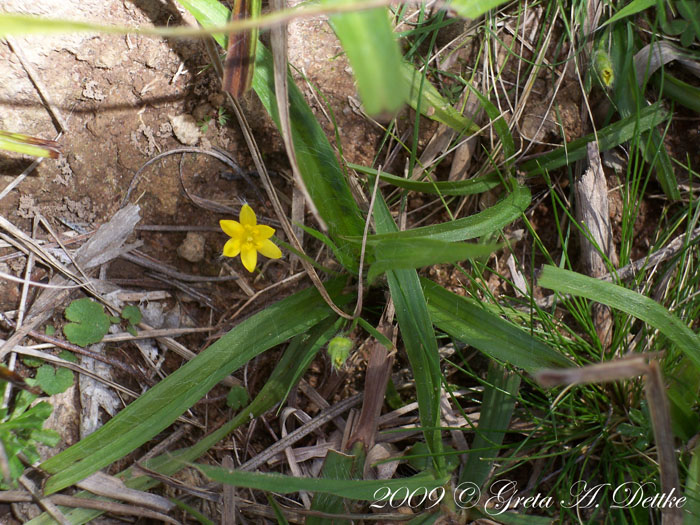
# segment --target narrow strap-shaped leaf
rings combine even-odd
[[[470,482],[482,487],[490,474],[494,461],[487,458],[494,457],[507,432],[515,405],[515,400],[520,384],[520,376],[491,361],[489,365],[487,380],[489,384],[485,387],[477,430],[465,466],[460,477],[460,483]]]
[[[689,328],[683,322],[657,302],[636,292],[606,281],[601,281],[575,272],[547,265],[543,269],[538,281],[538,285],[562,293],[584,297],[622,311],[642,320],[662,333],[683,352],[696,367],[700,370],[700,337]]]
[[[273,305],[241,323],[211,346],[148,391],[124,409],[104,426],[80,442],[43,463],[41,468],[55,475],[46,482],[46,493],[53,493],[80,480],[131,452],[164,429],[201,398],[222,379],[260,353],[312,327],[332,313],[315,289],[307,289]],[[328,292],[338,301],[343,282],[336,280],[329,283]]]
[[[377,276],[388,270],[399,269],[418,268],[435,264],[450,263],[486,256],[499,249],[501,245],[487,244],[454,243],[431,239],[406,239],[404,240],[387,240],[379,242],[374,248],[374,261],[370,267],[368,274],[368,282],[372,283]]]
[[[212,480],[236,486],[286,494],[302,491],[337,495],[345,498],[366,501],[374,501],[378,499],[377,490],[396,490],[404,487],[408,488],[409,492],[424,487],[428,490],[439,487],[446,482],[447,478],[437,479],[428,474],[423,473],[410,477],[388,480],[353,480],[318,478],[303,478],[267,473],[259,473],[236,470],[231,471],[224,468],[201,464],[196,464],[199,470]]]
[[[386,7],[376,9],[345,13],[329,16],[329,22],[341,43],[351,65],[357,84],[357,88],[364,107],[369,114],[374,115],[383,111],[395,112],[408,100],[409,86],[402,77],[402,57],[390,23]],[[338,1],[323,0],[322,4],[337,5]],[[344,0],[348,3],[357,3],[356,0]]]
[[[409,359],[415,380],[420,419],[427,445],[434,456],[435,465],[439,473],[445,470],[445,461],[441,453],[443,448],[439,427],[440,418],[439,405],[441,386],[441,371],[437,343],[425,300],[416,271],[412,269],[387,271],[387,278],[392,299],[394,303],[402,339]],[[382,197],[378,195],[375,203],[374,212],[377,231],[381,233],[396,231],[397,227]]]
[[[492,173],[471,179],[460,181],[450,181],[422,182],[401,177],[381,171],[379,174],[381,180],[389,183],[395,186],[416,192],[433,194],[450,195],[465,195],[476,194],[484,192],[499,186],[503,184],[503,179],[497,173]],[[347,163],[348,167],[358,172],[376,176],[378,172],[376,169],[352,163]]]
[[[637,133],[651,129],[668,119],[669,114],[658,102],[642,109],[637,113],[607,126],[597,132],[598,142],[600,151],[604,152],[633,138]],[[527,161],[517,166],[520,170],[525,171],[531,176],[571,164],[586,157],[587,153],[587,144],[596,140],[595,134],[590,134],[577,139],[542,156]]]
[[[396,232],[371,235],[367,237],[367,245],[373,245],[384,240],[401,240],[422,238],[427,239],[434,239],[453,242],[476,238],[493,232],[512,222],[526,210],[531,201],[531,194],[525,186],[517,186],[513,191],[496,204],[477,214],[448,222]],[[354,242],[362,242],[360,237],[350,239]]]
[[[471,299],[459,296],[426,279],[421,279],[432,320],[436,327],[453,337],[474,347],[487,355],[500,361],[519,367],[530,373],[544,367],[565,367],[573,365],[566,357],[555,351],[520,328],[486,309],[483,305]]]

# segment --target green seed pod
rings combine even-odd
[[[615,81],[613,65],[610,57],[608,53],[602,49],[598,49],[595,53],[594,58],[594,69],[603,86],[607,89],[612,88]]]
[[[336,336],[328,343],[328,353],[331,359],[332,364],[335,369],[338,370],[342,367],[347,359],[352,348],[352,342],[349,338],[342,336]]]

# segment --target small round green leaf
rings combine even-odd
[[[142,316],[141,312],[139,308],[133,305],[128,305],[124,307],[121,313],[121,317],[126,320],[133,325],[136,325],[141,322]]]
[[[245,388],[241,386],[233,386],[229,392],[226,402],[227,406],[235,410],[238,410],[244,406],[244,404],[248,402],[249,398],[248,394]]]
[[[81,347],[100,342],[109,329],[110,323],[109,317],[104,311],[103,306],[87,298],[83,298],[72,302],[65,311],[65,317],[72,322],[63,327],[63,332],[69,341]]]
[[[36,382],[45,393],[49,395],[53,395],[64,392],[66,390],[73,384],[73,374],[70,370],[63,368],[56,369],[52,366],[48,365],[44,365],[38,369],[36,376]]]

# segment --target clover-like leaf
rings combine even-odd
[[[239,385],[232,387],[227,396],[227,400],[226,402],[227,406],[235,410],[239,410],[244,404],[248,402],[249,398],[248,394],[245,388]]]
[[[65,316],[68,320],[73,322],[64,326],[63,331],[69,341],[81,347],[100,342],[109,329],[110,323],[109,317],[104,311],[103,306],[87,298],[82,298],[72,302],[65,311]]]
[[[121,313],[121,317],[132,325],[136,325],[141,322],[142,316],[140,309],[136,306],[132,305],[128,305],[124,307]]]
[[[46,394],[53,395],[64,392],[73,384],[74,375],[70,370],[63,368],[57,369],[50,365],[44,365],[38,369],[36,376],[35,382]]]

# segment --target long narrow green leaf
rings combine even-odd
[[[423,73],[419,71],[408,62],[404,62],[402,69],[403,82],[410,87],[409,104],[414,110],[419,107],[423,116],[444,124],[465,135],[477,133],[480,127],[456,110],[427,79],[421,82]]]
[[[378,275],[388,270],[418,268],[435,264],[456,262],[486,256],[499,249],[500,245],[488,244],[453,243],[431,239],[407,239],[403,240],[388,240],[379,242],[374,249],[374,261],[370,267],[368,274],[368,280],[371,284]]]
[[[660,75],[655,75],[652,80],[657,88],[663,87],[663,91],[661,95],[675,101],[676,102],[695,112],[700,113],[700,89],[678,79],[664,71],[663,74],[663,84],[660,80]]]
[[[700,445],[696,444],[693,450],[688,471],[688,476],[686,482],[686,489],[684,495],[687,499],[687,504],[684,509],[686,513],[683,520],[684,525],[694,525],[700,518]]]
[[[356,472],[363,470],[356,467],[359,460],[357,456],[341,453],[331,449],[326,456],[321,474],[322,479],[345,480],[351,480],[356,478]],[[328,514],[340,514],[345,512],[344,499],[338,495],[319,493],[314,494],[311,510]],[[324,525],[328,523],[328,519],[317,516],[309,516],[304,525]],[[349,520],[332,519],[334,525],[352,525]]]
[[[658,102],[642,109],[637,113],[607,126],[597,132],[599,148],[601,152],[608,150],[630,140],[641,132],[649,130],[660,124],[669,118],[669,114]],[[569,143],[540,157],[525,162],[518,166],[520,170],[525,171],[531,176],[571,164],[586,157],[587,143],[595,141],[595,134],[590,134]]]
[[[393,113],[405,103],[409,94],[409,85],[403,80],[401,72],[402,58],[398,45],[393,33],[386,7],[371,10],[345,13],[329,17],[329,22],[345,51],[357,82],[357,88],[366,111],[372,115],[385,111]],[[357,3],[356,0],[345,0],[349,3]],[[322,4],[329,4],[328,0],[323,0]]]
[[[145,466],[164,475],[171,476],[204,454],[214,445],[237,428],[264,413],[282,400],[308,366],[319,349],[337,332],[338,326],[330,318],[320,323],[309,332],[296,336],[287,348],[271,374],[254,400],[231,420],[218,429],[201,439],[191,447],[156,457],[147,461]],[[158,485],[158,480],[139,474],[133,477],[133,469],[129,468],[118,475],[129,488],[145,491]],[[93,509],[72,509],[60,507],[72,524],[85,524],[103,513]],[[45,513],[27,523],[27,525],[54,525],[54,519]],[[90,492],[82,491],[74,495],[78,497],[94,497]]]
[[[476,348],[490,357],[523,369],[530,373],[544,367],[565,367],[573,365],[567,358],[533,337],[525,331],[485,309],[483,305],[474,300],[459,296],[446,290],[430,280],[421,279],[431,318],[436,327],[453,337]]]
[[[489,367],[487,378],[487,385],[484,391],[477,431],[468,456],[466,465],[460,478],[460,483],[471,482],[482,488],[490,473],[494,461],[487,458],[494,456],[501,445],[508,429],[515,405],[516,397],[520,384],[520,376],[491,361]]]
[[[331,494],[350,499],[366,501],[377,501],[377,491],[396,489],[407,487],[409,492],[424,487],[428,490],[442,486],[447,481],[447,477],[438,479],[428,474],[420,474],[410,477],[388,480],[351,480],[320,478],[304,478],[265,473],[258,473],[226,469],[209,465],[198,464],[193,465],[212,480],[235,486],[286,494],[294,493],[300,491],[308,491],[316,493]]]
[[[420,419],[427,445],[434,456],[436,470],[440,473],[444,472],[445,462],[442,452],[443,448],[439,426],[440,418],[439,405],[441,385],[440,362],[436,338],[416,270],[409,270],[392,270],[387,272],[387,278],[402,338],[415,380]],[[382,197],[378,195],[374,209],[376,228],[379,233],[396,231],[397,227]]]
[[[613,29],[612,33],[613,43],[611,51],[611,59],[615,72],[615,83],[612,98],[619,113],[622,118],[635,118],[641,113],[640,109],[646,107],[647,103],[638,83],[634,62],[634,54],[637,50],[636,41],[632,26],[627,24],[620,24]],[[681,198],[671,160],[660,132],[653,126],[648,131],[640,129],[636,139],[633,143],[642,154],[645,161],[654,166],[658,180],[665,194],[674,201]]]
[[[662,333],[684,353],[700,371],[700,337],[691,330],[679,319],[658,303],[649,298],[638,293],[608,282],[602,281],[567,270],[546,265],[537,281],[540,286],[554,290],[560,293],[570,294],[587,298],[620,310],[642,320]]]
[[[607,25],[614,23],[623,18],[636,14],[657,4],[657,0],[632,0],[631,2],[625,5],[614,15],[600,26],[599,27],[601,28]]]
[[[452,181],[422,182],[401,177],[392,174],[381,172],[379,175],[381,180],[398,187],[421,193],[448,195],[466,195],[482,193],[499,186],[503,185],[503,179],[496,173],[491,173],[476,178],[460,181]],[[376,176],[378,172],[376,169],[352,163],[347,163],[348,167],[358,172]]]
[[[475,19],[486,12],[495,8],[504,3],[507,0],[480,0],[476,1],[472,0],[453,0],[448,4],[451,9],[453,9],[461,16],[468,19]]]
[[[360,211],[351,193],[350,189],[333,150],[326,136],[295,83],[290,79],[289,87],[290,105],[290,119],[299,168],[307,188],[320,214],[328,225],[332,236],[362,234],[364,226]],[[264,46],[259,45],[253,85],[257,95],[274,121],[279,126],[275,94],[272,56]]]
[[[470,84],[469,87],[471,91],[479,100],[484,110],[487,114],[496,133],[499,137],[503,146],[503,152],[510,165],[515,154],[515,147],[514,140],[501,111],[482,94]]]
[[[152,388],[124,409],[103,427],[73,446],[43,463],[42,468],[53,475],[46,483],[46,493],[53,493],[82,479],[122,457],[140,446],[164,429],[201,398],[215,385],[232,372],[260,353],[310,328],[330,315],[331,311],[315,289],[308,289],[269,307],[241,323],[203,352]],[[329,291],[339,305],[342,283],[336,280],[330,284]]]
[[[381,241],[392,240],[419,239],[433,239],[452,242],[461,241],[479,237],[494,232],[518,218],[527,208],[531,200],[531,194],[525,186],[517,186],[514,190],[499,202],[483,211],[471,216],[444,223],[397,232],[373,235],[367,236],[367,245],[374,245]],[[359,237],[349,239],[353,242],[359,243],[363,239]]]
[[[350,191],[349,186],[331,145],[299,89],[290,76],[289,81],[290,118],[298,165],[309,193],[321,216],[328,225],[331,236],[362,235],[364,224],[360,211]],[[274,84],[274,74],[273,61],[269,50],[259,43],[253,80],[253,89],[279,129],[279,119]],[[182,0],[188,9],[192,8],[192,12],[203,27],[219,26],[225,23],[228,17],[228,11],[210,9],[205,6],[213,0]],[[352,245],[336,240],[339,249],[346,253],[355,249]],[[218,44],[223,45],[223,39],[217,39]]]

